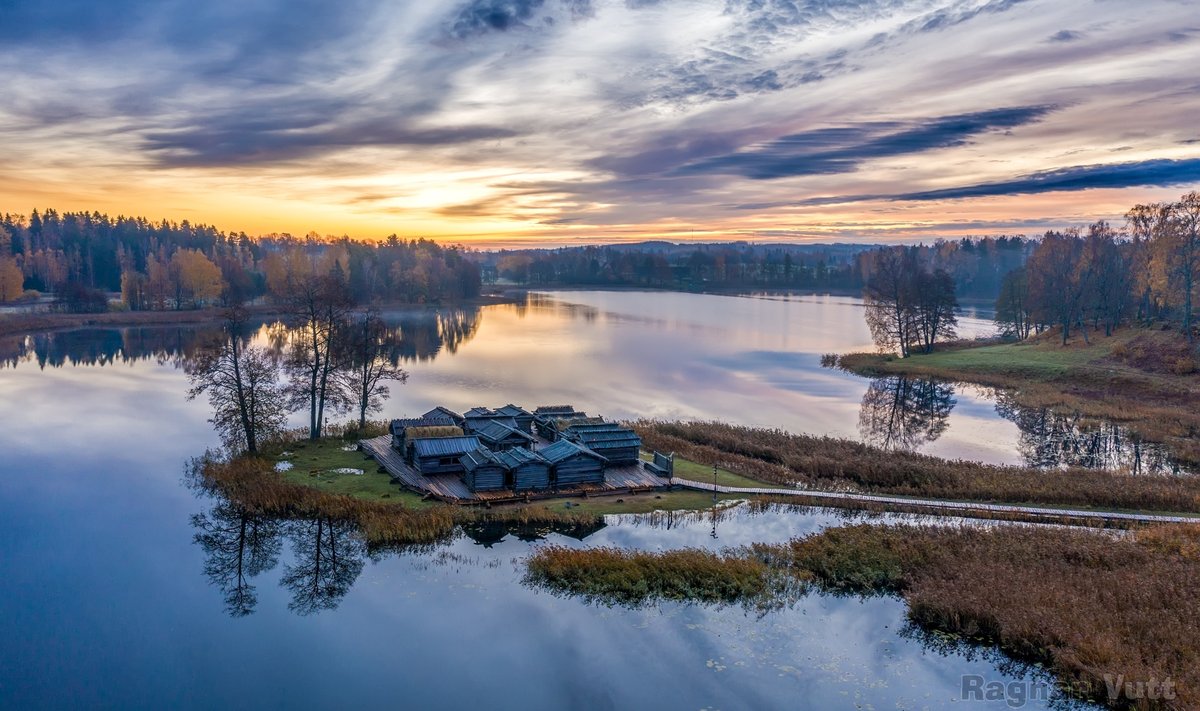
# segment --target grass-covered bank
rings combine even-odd
[[[1053,333],[1024,342],[967,346],[959,344],[928,354],[917,354],[902,359],[890,354],[857,353],[838,356],[837,366],[863,376],[902,375],[973,383],[1008,390],[1018,405],[1035,408],[1047,408],[1120,423],[1147,440],[1164,444],[1183,462],[1200,465],[1200,364],[1195,353],[1178,332],[1126,327],[1108,337],[1093,333],[1088,344],[1078,337],[1064,347]]]
[[[750,601],[787,590],[777,579],[784,578],[825,591],[850,594],[899,594],[908,602],[910,619],[924,629],[949,633],[976,644],[995,645],[1016,658],[1045,665],[1073,695],[1106,703],[1115,708],[1195,708],[1200,702],[1200,605],[1200,527],[1181,526],[1146,529],[1121,538],[1095,532],[1027,526],[941,527],[859,525],[831,529],[780,545],[758,545],[721,554],[692,550],[646,553],[603,548],[582,551],[547,545],[528,560],[528,583],[559,593],[607,604],[638,604],[663,598],[715,602]],[[1172,680],[1177,699],[1157,702],[1109,697],[1106,676],[1136,682]]]
[[[517,526],[546,526],[565,533],[591,530],[601,524],[603,515],[706,510],[714,504],[712,493],[687,490],[677,490],[597,497],[567,497],[485,507],[456,506],[428,500],[400,486],[355,444],[358,436],[377,436],[386,430],[384,423],[372,422],[361,434],[348,427],[331,427],[329,436],[312,442],[294,435],[266,445],[262,456],[241,456],[230,459],[208,456],[195,461],[194,474],[199,484],[253,513],[292,518],[326,517],[356,523],[370,545],[404,545],[433,543],[448,539],[460,525],[507,524]],[[720,476],[721,482],[761,484],[725,471]],[[718,503],[746,497],[721,494]],[[701,465],[689,462],[683,466],[700,469]]]
[[[570,510],[551,510],[544,507],[522,506],[497,507],[493,509],[459,507],[448,505],[412,506],[405,497],[371,498],[349,493],[336,492],[308,481],[297,483],[275,470],[275,461],[268,457],[241,456],[230,460],[208,457],[196,461],[192,470],[200,485],[254,514],[292,518],[326,518],[351,522],[358,526],[367,542],[374,546],[429,544],[450,539],[458,525],[466,524],[505,523],[516,525],[548,525],[565,532],[594,529],[600,521],[598,515]]]
[[[945,459],[909,452],[889,451],[851,440],[793,434],[780,430],[765,430],[712,422],[640,421],[634,424],[647,448],[669,452],[707,466],[715,465],[758,480],[787,485],[798,483],[816,489],[839,490],[975,502],[1079,507],[1113,511],[1135,511],[1169,513],[1200,513],[1200,478],[1135,476],[1099,470],[1046,470]]]

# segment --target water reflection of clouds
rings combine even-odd
[[[859,406],[869,381],[819,366],[819,354],[870,347],[859,300],[849,297],[742,298],[709,294],[573,291],[531,294],[527,301],[466,309],[400,309],[386,313],[395,341],[393,355],[412,375],[407,385],[395,388],[383,414],[389,417],[418,414],[438,404],[458,409],[512,402],[527,406],[564,403],[613,418],[712,419],[820,435],[858,437]],[[114,368],[65,367],[77,377],[77,392],[57,377],[46,378],[55,398],[68,398],[91,391],[150,400],[145,405],[90,417],[90,430],[137,431],[145,412],[168,424],[198,405],[183,402],[184,378],[169,366],[192,351],[210,329],[169,328],[97,329],[38,336],[21,357],[51,364],[128,362],[127,378],[94,378]],[[997,463],[1019,463],[1017,428],[993,410],[991,394],[959,389],[962,394],[936,440],[920,445],[921,451]],[[19,388],[35,404],[41,392],[39,370],[18,366],[0,387]],[[280,345],[281,330],[267,324],[253,336],[260,345]],[[991,323],[963,318],[966,335],[990,329]],[[35,410],[39,419],[61,412],[48,405]],[[38,437],[32,429],[18,436]]]

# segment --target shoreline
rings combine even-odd
[[[1120,329],[1111,336],[1093,335],[1089,344],[1077,339],[1062,347],[1053,334],[1021,342],[968,344],[954,344],[929,354],[913,354],[906,358],[876,353],[853,353],[837,356],[836,367],[862,377],[899,376],[925,378],[1003,389],[1020,406],[1079,416],[1086,422],[1110,422],[1124,427],[1146,441],[1164,445],[1181,465],[1200,466],[1200,375],[1196,374],[1197,361],[1177,333],[1145,327]]]

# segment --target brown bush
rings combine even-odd
[[[691,551],[656,553],[545,548],[529,559],[530,581],[565,594],[577,594],[601,601],[638,604],[661,596],[710,601],[777,590],[766,582],[779,572],[837,593],[900,594],[908,602],[910,619],[924,629],[953,634],[965,642],[996,646],[1019,659],[1044,665],[1071,693],[1119,708],[1193,709],[1200,705],[1200,575],[1200,526],[1177,526],[1146,529],[1124,537],[1053,527],[1013,526],[973,527],[857,525],[831,529],[780,545],[759,544],[732,556]],[[1172,680],[1177,697],[1170,700],[1109,698],[1106,680],[1119,675],[1131,681]]]

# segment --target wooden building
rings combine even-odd
[[[479,438],[474,436],[452,436],[448,437],[425,438],[411,440],[408,445],[409,463],[414,465],[423,476],[442,474],[461,475],[465,470],[461,460],[464,455],[482,447]]]
[[[503,451],[519,447],[532,447],[535,441],[533,436],[516,428],[511,418],[490,420],[481,426],[472,430],[471,434],[477,436],[485,446],[494,451]]]
[[[474,407],[464,413],[464,430],[470,433],[486,425],[490,422],[494,420],[502,417],[492,410],[488,408],[480,407]],[[513,423],[515,427],[515,419]]]
[[[392,446],[399,451],[405,451],[405,432],[410,429],[415,428],[446,427],[453,427],[459,430],[454,434],[462,434],[455,421],[446,416],[431,416],[427,415],[417,418],[405,418],[392,420],[389,427],[392,438]]]
[[[551,487],[551,463],[538,453],[524,447],[518,447],[494,455],[507,467],[506,486],[516,491],[523,491],[544,490]]]
[[[498,459],[498,455],[485,448],[481,448],[462,455],[461,462],[464,469],[462,476],[463,481],[471,491],[494,491],[506,488],[506,481],[509,470],[505,464]]]
[[[587,418],[586,413],[575,411],[573,406],[565,405],[539,406],[533,413],[533,425],[537,434],[551,442],[556,441],[559,437],[560,428],[566,427],[563,423]]]
[[[517,429],[523,432],[528,433],[532,432],[532,426],[534,418],[533,414],[520,407],[510,403],[502,407],[495,410],[495,414],[507,417],[511,417],[515,420]]]
[[[442,406],[438,406],[427,412],[422,415],[423,418],[449,418],[456,425],[461,427],[464,423],[464,416]]]
[[[583,484],[598,484],[604,482],[604,468],[606,461],[604,457],[579,444],[566,439],[561,439],[537,452],[551,464],[552,483],[559,487]]]
[[[568,438],[603,456],[611,466],[635,465],[639,462],[642,441],[635,431],[617,424],[608,423],[604,424],[573,425],[565,432]]]

